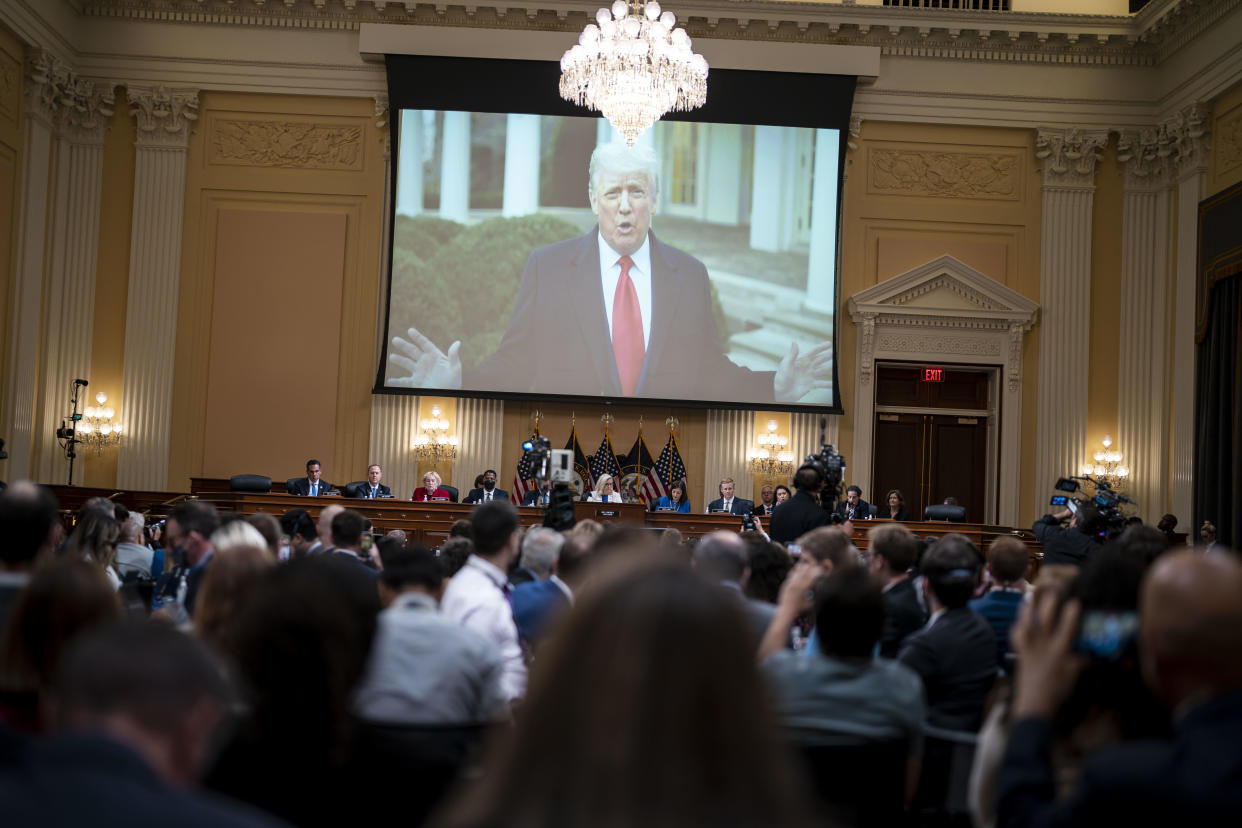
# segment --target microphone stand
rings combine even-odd
[[[72,385],[71,398],[72,411],[69,418],[70,424],[68,429],[58,429],[58,437],[62,437],[65,441],[64,446],[69,465],[68,485],[73,486],[73,469],[76,456],[76,445],[82,442],[76,438],[76,430],[77,422],[81,419],[81,415],[78,411],[80,389],[85,386],[87,382],[80,380],[75,380]]]

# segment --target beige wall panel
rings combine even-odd
[[[133,208],[133,187],[135,164],[135,121],[124,106],[117,106],[105,141],[96,283],[90,384],[86,397],[90,405],[95,405],[95,394],[101,391],[109,395],[107,404],[117,411],[117,419],[124,422],[122,388],[129,273],[129,248]],[[96,487],[116,486],[118,453],[115,447],[98,454],[86,453],[84,485]],[[126,434],[125,440],[143,439],[141,435]],[[124,100],[124,90],[118,93],[118,100]]]
[[[23,138],[23,106],[24,102],[22,68],[23,48],[21,42],[6,28],[0,25],[0,365],[9,365],[9,313],[13,306],[14,274],[16,263]],[[3,399],[8,383],[0,383],[0,412],[8,410],[7,402]],[[8,461],[0,461],[0,479],[7,479]],[[0,435],[10,440],[10,435]]]
[[[1065,354],[1065,359],[1085,359],[1089,365],[1089,384],[1086,447],[1089,454],[1101,448],[1100,440],[1107,434],[1117,440],[1118,418],[1121,319],[1123,195],[1123,170],[1118,162],[1116,145],[1112,143],[1103,151],[1097,167],[1092,219],[1091,311],[1090,354]],[[1076,474],[1081,470],[1068,468],[1062,474]]]
[[[335,408],[324,399],[324,390],[338,387],[334,347],[340,338],[340,320],[323,309],[336,307],[343,290],[347,213],[219,209],[218,218],[203,464],[203,474],[219,478],[245,472],[274,473],[278,480],[296,475],[307,457],[315,456],[327,465],[335,450]],[[324,476],[340,484],[350,472],[327,467]]]
[[[1215,101],[1213,107],[1213,123],[1210,137],[1211,147],[1211,164],[1207,196],[1210,196],[1242,181],[1242,83]]]
[[[1010,273],[1009,239],[1001,240],[986,239],[980,240],[972,238],[970,233],[957,234],[949,239],[943,231],[928,230],[920,232],[907,231],[878,237],[876,269],[877,281],[882,281],[905,272],[947,253],[998,281],[1008,282]]]
[[[328,385],[321,374],[310,401],[333,426],[331,456],[321,446],[300,446],[294,459],[298,468],[309,452],[318,452],[330,480],[344,480],[369,463],[371,391],[375,370],[376,314],[383,214],[384,172],[384,131],[377,126],[374,100],[205,92],[200,98],[200,120],[189,147],[181,300],[178,322],[177,376],[172,419],[184,429],[170,450],[170,488],[185,489],[189,477],[202,474],[207,408],[207,351],[211,340],[216,244],[215,211],[219,209],[269,209],[349,214],[344,228],[341,287],[329,303],[319,305],[300,322],[305,327],[338,332],[324,344],[324,360],[335,360]],[[280,469],[253,469],[266,474]]]

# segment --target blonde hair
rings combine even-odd
[[[442,479],[438,473],[434,470],[430,470],[422,476],[422,480],[425,489],[426,478],[431,477],[435,479],[435,486],[432,488],[439,488],[442,482]]]

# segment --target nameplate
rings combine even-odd
[[[450,500],[450,498],[441,496],[439,497],[434,497],[430,498],[430,501],[435,502],[445,502]]]
[[[614,509],[604,509],[600,508],[595,510],[595,515],[598,517],[620,517],[620,510]]]
[[[677,511],[672,507],[663,506],[665,507],[659,507],[654,511],[661,512],[672,512]]]
[[[711,514],[715,514],[719,515],[724,514],[732,514],[731,510],[719,509],[715,509],[717,510],[712,510]]]

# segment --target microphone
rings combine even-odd
[[[88,381],[84,379],[73,379],[73,384],[84,387],[88,386]]]

